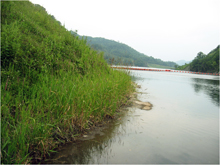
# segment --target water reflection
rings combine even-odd
[[[93,133],[85,135],[78,143],[68,144],[59,150],[59,153],[55,154],[47,163],[64,164],[64,163],[73,164],[88,164],[97,163],[107,164],[105,163],[117,164],[121,163],[126,164],[162,164],[179,163],[204,164],[219,163],[219,84],[219,80],[213,76],[206,76],[168,73],[138,72],[140,78],[134,77],[136,82],[142,87],[137,89],[139,93],[138,99],[142,101],[151,102],[154,108],[150,111],[145,111],[138,109],[130,109],[121,115],[120,120],[110,123],[108,127],[103,127],[97,128]]]
[[[107,160],[111,157],[114,157],[113,148],[111,148],[112,143],[113,143],[123,147],[124,143],[121,139],[122,136],[126,134],[126,124],[128,124],[124,121],[126,120],[125,114],[127,114],[127,108],[120,116],[120,118],[116,121],[112,122],[107,125],[103,127],[99,127],[87,134],[75,143],[71,143],[67,144],[64,146],[55,154],[48,160],[42,163],[47,164],[87,164],[96,163],[102,161],[100,158],[106,160]],[[131,110],[129,114],[132,114]]]
[[[209,96],[212,101],[215,105],[219,106],[219,80],[205,79],[195,78],[191,78],[192,82],[193,80],[192,86],[194,87],[194,91],[197,93],[201,92],[202,91],[207,95]]]

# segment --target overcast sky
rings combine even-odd
[[[201,51],[206,54],[215,48],[220,44],[220,0],[61,0],[30,0],[32,3],[39,4],[45,8],[49,14],[54,15],[56,19],[60,21],[69,30],[77,30],[79,35],[84,35],[94,37],[101,37],[121,42],[144,54],[167,61],[189,60],[193,60],[197,53]]]

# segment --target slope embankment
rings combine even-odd
[[[118,108],[125,104],[129,95],[133,90],[130,77],[127,72],[114,70],[108,66],[101,54],[89,47],[84,40],[74,36],[56,21],[53,16],[47,14],[46,10],[41,6],[32,4],[31,2],[13,1],[3,1],[1,4],[1,105],[1,163],[7,164],[37,162],[52,152],[55,147],[62,143],[73,140],[79,134],[89,127],[94,126],[107,117],[113,117]]]

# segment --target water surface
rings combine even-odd
[[[198,75],[182,73],[157,72],[143,71],[131,71],[135,78],[135,82],[142,86],[138,91],[143,93],[138,94],[138,100],[149,102],[153,104],[152,110],[146,111],[131,107],[124,111],[119,119],[104,127],[97,128],[94,134],[85,136],[78,142],[65,145],[65,147],[61,148],[59,153],[54,155],[48,163],[67,163],[71,164],[78,163],[91,163],[110,164],[121,163],[126,164],[130,163],[135,164],[164,164],[179,163],[184,164],[188,163],[193,164],[219,164],[219,77],[208,75]]]

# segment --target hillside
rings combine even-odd
[[[199,52],[192,62],[188,64],[183,65],[178,67],[179,70],[187,70],[196,72],[213,73],[219,73],[219,45],[209,53],[206,56],[203,52]]]
[[[144,67],[154,67],[173,68],[176,64],[176,63],[168,61],[168,62],[163,61],[159,59],[153,58],[152,56],[148,56],[142,53],[140,53],[134,49],[125,44],[99,37],[95,38],[88,36],[79,36],[87,39],[87,43],[92,46],[91,47],[100,52],[104,52],[104,57],[106,61],[110,64],[117,64],[130,65]],[[75,34],[75,32],[71,31],[72,34]]]
[[[49,155],[59,145],[72,140],[90,127],[92,127],[101,122],[106,118],[113,118],[115,113],[121,106],[126,104],[128,97],[134,88],[131,83],[131,78],[126,71],[120,71],[111,69],[104,59],[102,53],[99,53],[87,45],[86,41],[74,36],[56,21],[52,15],[48,15],[45,9],[39,5],[35,5],[28,1],[2,1],[1,4],[1,164],[22,164],[39,163]]]
[[[180,60],[179,61],[175,61],[176,64],[180,65],[184,65],[191,62],[192,61]]]

